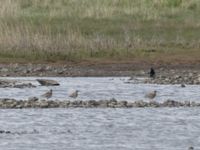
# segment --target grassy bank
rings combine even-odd
[[[0,0],[0,56],[1,60],[10,60],[17,61],[22,59],[35,61],[42,60],[52,61],[63,60],[77,61],[85,59],[135,59],[155,59],[155,57],[170,59],[172,58],[177,59],[199,59],[200,49],[200,1],[198,0],[118,0]]]

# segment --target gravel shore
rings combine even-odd
[[[117,76],[128,76],[132,78],[139,77],[145,77],[148,79],[144,81],[144,83],[163,84],[200,84],[200,69],[198,64],[180,65],[182,64],[176,65],[159,65],[153,64],[153,65],[145,63],[132,63],[107,63],[103,64],[101,63],[97,63],[91,64],[93,63],[70,64],[30,64],[32,63],[26,64],[0,64],[0,77],[18,77],[22,76],[24,77],[28,76],[47,77],[91,77],[96,76],[94,77]],[[148,72],[150,67],[153,66],[156,72],[156,76],[155,79],[148,78],[149,76]]]
[[[127,101],[118,101],[114,99],[108,100],[101,100],[97,101],[93,100],[83,101],[79,100],[73,101],[69,101],[67,100],[63,101],[53,100],[55,101],[49,100],[40,100],[36,98],[32,98],[28,100],[3,99],[0,99],[0,108],[7,109],[13,109],[32,108],[138,108],[151,107],[155,108],[160,107],[200,107],[200,103],[192,102],[188,101],[182,102],[171,100],[167,100],[161,103],[154,101],[147,102],[140,100],[142,101],[135,101],[131,102]]]

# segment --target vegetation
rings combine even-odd
[[[0,0],[0,56],[1,60],[7,59],[12,60],[16,60],[21,59],[34,61],[39,60],[53,61],[64,60],[72,61],[90,59],[133,59],[144,58],[153,59],[159,55],[159,58],[179,56],[185,59],[190,58],[194,58],[198,59],[200,47],[200,0],[108,0]]]

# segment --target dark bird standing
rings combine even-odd
[[[149,73],[151,78],[155,78],[155,70],[152,68],[150,68],[150,72]]]

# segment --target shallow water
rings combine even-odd
[[[52,100],[58,99],[61,100],[72,100],[72,98],[68,97],[68,91],[72,89],[76,89],[80,91],[79,95],[77,99],[80,100],[99,100],[104,99],[108,100],[109,99],[114,98],[118,100],[126,100],[130,101],[137,100],[148,100],[143,96],[150,91],[154,90],[158,91],[157,95],[155,99],[158,101],[162,101],[164,100],[171,99],[179,101],[191,100],[192,101],[199,101],[200,99],[199,85],[186,85],[186,88],[181,88],[180,85],[169,85],[147,84],[139,84],[125,83],[128,81],[128,77],[70,77],[56,78],[42,77],[45,79],[52,79],[58,81],[60,84],[60,86],[50,87],[40,86],[36,79],[39,79],[35,77],[21,77],[19,78],[0,78],[1,79],[16,79],[22,82],[30,82],[37,86],[36,88],[26,88],[22,89],[12,88],[1,88],[0,98],[28,99],[30,97],[35,96],[40,98],[41,95],[50,89],[53,89],[53,95]],[[144,80],[141,77],[140,81]]]
[[[195,149],[200,149],[200,108],[142,108],[120,109],[109,109],[111,108],[101,109],[98,108],[94,109],[75,108],[73,109],[24,109],[20,110],[6,109],[0,109],[0,130],[10,131],[12,133],[6,134],[0,134],[0,149],[5,150],[81,150],[139,150],[186,150],[192,145]],[[101,78],[83,78],[79,77],[75,78],[44,78],[58,81],[61,85],[57,87],[48,87],[40,86],[34,77],[25,78],[5,78],[8,79],[18,79],[22,82],[30,82],[37,86],[37,88],[27,88],[23,89],[11,88],[1,88],[0,98],[28,99],[28,97],[35,96],[40,97],[40,95],[52,88],[53,90],[53,95],[52,99],[60,99],[58,100],[70,99],[66,92],[71,89],[78,89],[80,92],[78,99],[85,100],[95,99],[95,100],[115,98],[118,100],[145,100],[144,96],[148,91],[157,90],[158,92],[156,100],[161,101],[168,99],[179,100],[189,100],[198,101],[200,96],[199,85],[186,85],[186,88],[181,88],[180,85],[164,85],[138,84],[130,84],[124,83],[129,79],[125,77],[121,78],[117,77],[113,78],[109,77]]]
[[[79,108],[75,109],[33,109],[11,110],[0,110],[0,130],[7,130],[11,131],[11,134],[0,134],[0,146],[2,150],[69,150],[117,150],[149,150],[153,149],[158,150],[187,150],[189,146],[193,146],[196,149],[200,149],[200,109],[196,108],[149,108],[119,109],[84,109]]]

